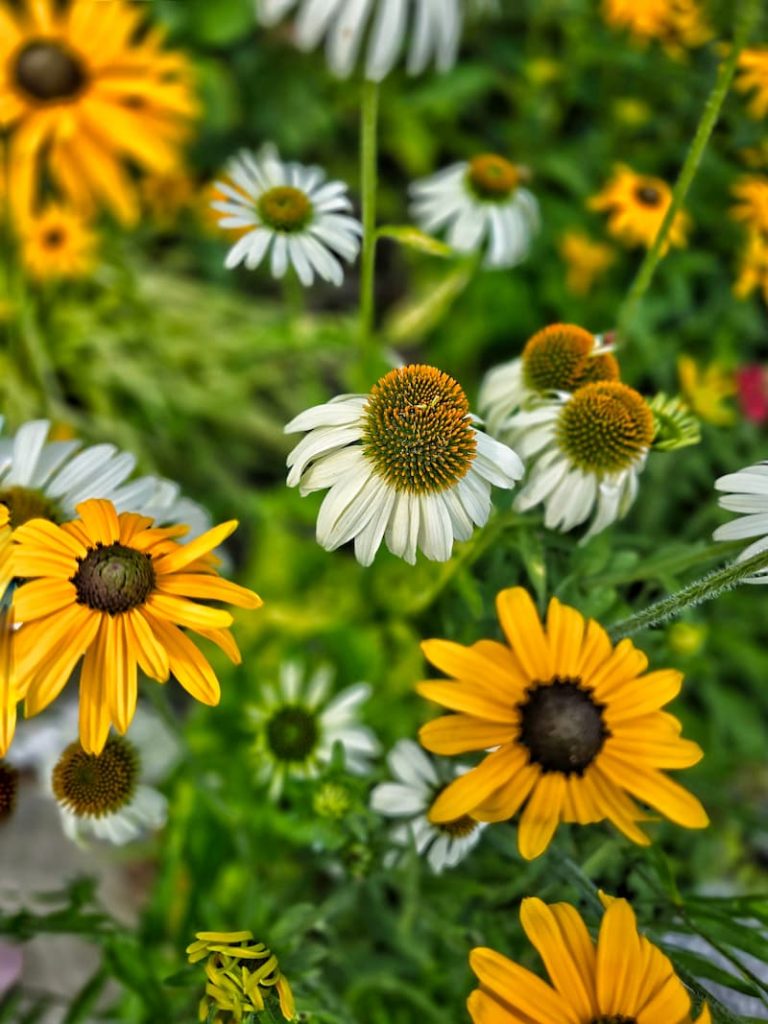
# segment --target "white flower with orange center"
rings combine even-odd
[[[391,552],[413,564],[419,547],[430,560],[446,561],[451,555],[454,540],[468,540],[475,526],[485,525],[491,510],[491,485],[510,489],[524,472],[518,454],[475,428],[464,391],[454,379],[431,366],[413,365],[393,370],[380,379],[368,395],[343,395],[300,414],[285,427],[286,432],[309,432],[288,456],[288,486],[299,486],[302,494],[329,489],[318,514],[317,541],[328,551],[354,540],[356,558],[364,565],[370,565],[383,540]]]

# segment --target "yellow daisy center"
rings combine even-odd
[[[617,381],[588,383],[579,389],[563,408],[557,424],[557,440],[562,450],[576,466],[587,472],[615,472],[629,468],[650,444],[654,435],[654,418],[649,406],[637,391]]]
[[[521,720],[519,741],[527,748],[530,762],[538,764],[543,772],[557,772],[567,775],[576,774],[581,776],[598,754],[609,734],[603,718],[604,705],[594,701],[591,691],[582,686],[579,679],[554,677],[549,683],[533,683],[526,692],[526,699],[518,706],[521,713]]]
[[[272,752],[277,760],[289,762],[304,762],[316,747],[318,732],[316,716],[305,708],[295,705],[288,705],[281,708],[271,717],[266,726],[267,741]]]
[[[11,486],[6,488],[0,488],[0,504],[7,506],[11,526],[17,528],[31,519],[42,518],[58,524],[62,518],[62,513],[57,503],[48,497],[40,490],[21,486]]]
[[[520,173],[517,167],[501,156],[494,154],[482,154],[473,158],[469,163],[467,174],[467,181],[472,191],[479,199],[487,201],[502,201],[508,198],[518,186],[520,181]]]
[[[258,212],[266,226],[278,231],[291,233],[303,230],[311,219],[312,213],[312,204],[304,192],[294,187],[288,186],[281,186],[270,189],[259,198],[257,206]]]
[[[18,786],[19,775],[17,770],[5,761],[0,760],[0,822],[10,818],[15,808]]]
[[[53,791],[59,803],[78,817],[101,817],[115,813],[128,804],[134,794],[139,772],[139,759],[135,748],[124,739],[111,736],[100,755],[86,753],[78,742],[71,743],[65,750],[54,768],[52,778]]]
[[[476,435],[468,416],[469,408],[465,394],[457,382],[445,373],[429,366],[414,365],[394,370],[379,380],[371,391],[364,413],[363,452],[374,464],[377,472],[397,490],[418,494],[438,492],[454,485],[466,475],[477,452]]]
[[[78,561],[78,568],[71,580],[76,589],[78,603],[87,605],[91,609],[113,615],[125,612],[144,603],[155,587],[155,574],[150,555],[118,543],[108,545],[99,544]]]
[[[591,356],[595,346],[594,336],[579,326],[567,324],[555,324],[543,329],[531,337],[524,348],[522,358],[524,379],[527,386],[540,393],[551,391],[573,391],[586,383],[601,380],[616,380],[619,376],[619,366],[614,356],[610,354]]]
[[[86,82],[86,75],[83,65],[77,56],[59,43],[49,39],[32,41],[23,48],[17,57],[14,74],[16,85],[35,100],[43,102],[52,102],[74,98],[82,89]]]
[[[637,186],[634,193],[635,197],[640,204],[649,208],[656,208],[660,206],[663,200],[663,196],[661,190],[653,185],[646,184]]]

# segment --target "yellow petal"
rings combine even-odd
[[[77,595],[74,585],[66,579],[38,579],[25,582],[13,592],[13,605],[16,617],[21,622],[28,622],[57,612],[76,603]]]
[[[453,781],[442,791],[429,811],[429,819],[434,822],[453,821],[469,813],[493,792],[506,782],[511,771],[514,771],[517,763],[514,747],[506,746],[490,754],[476,767]]]
[[[552,677],[553,671],[549,645],[535,607],[529,594],[522,588],[517,587],[502,591],[497,595],[496,604],[499,619],[510,646],[530,680],[547,681]]]
[[[79,733],[81,746],[88,754],[100,754],[103,750],[109,733],[110,719],[106,689],[107,674],[104,653],[105,624],[103,621],[92,645],[85,654],[80,677],[79,720]]]
[[[146,603],[159,616],[174,624],[192,629],[203,628],[227,628],[233,623],[233,616],[224,609],[215,608],[200,604],[177,597],[154,591]]]
[[[222,601],[242,608],[253,609],[260,607],[263,603],[260,597],[250,590],[217,576],[188,573],[175,573],[158,576],[158,590],[164,593],[198,599]]]
[[[641,765],[628,765],[618,758],[611,756],[608,751],[602,751],[600,758],[600,766],[602,771],[619,786],[639,800],[650,805],[675,823],[688,828],[705,828],[709,823],[708,816],[698,799],[660,772]]]
[[[89,499],[76,505],[76,510],[87,532],[93,543],[101,543],[107,546],[119,541],[120,533],[120,526],[115,509],[111,501],[103,499]]]
[[[528,802],[521,817],[518,833],[518,846],[521,856],[527,860],[535,859],[546,850],[562,817],[562,809],[565,797],[566,783],[565,776],[557,772],[543,773]]]
[[[547,906],[541,899],[527,898],[522,901],[520,916],[522,925],[529,939],[541,957],[553,986],[571,1005],[579,1020],[590,1021],[600,1017],[596,996],[595,975],[596,954],[594,946],[584,922],[573,907],[564,903]]]
[[[476,948],[471,951],[469,959],[471,968],[478,977],[484,989],[516,1011],[526,1020],[536,1021],[536,1024],[580,1024],[573,1009],[563,997],[536,975],[493,950],[485,948]]]
[[[546,632],[552,659],[553,673],[561,677],[573,677],[577,676],[581,658],[586,623],[582,615],[573,608],[562,604],[555,598],[551,599],[548,610]]]
[[[151,678],[164,682],[168,679],[170,671],[168,654],[164,647],[159,643],[148,622],[138,609],[132,609],[123,616],[127,643],[143,672]]]
[[[171,672],[182,686],[196,699],[205,704],[212,706],[218,704],[220,697],[220,686],[211,666],[187,635],[170,623],[157,616],[149,606],[145,605],[142,610],[148,619],[155,634],[168,652]]]
[[[434,753],[445,755],[459,754],[501,745],[511,741],[516,735],[519,727],[515,724],[490,722],[463,714],[452,714],[443,716],[425,724],[419,731],[419,740],[426,749]]]
[[[519,720],[520,713],[515,705],[503,703],[486,695],[485,691],[480,691],[472,685],[454,681],[425,681],[417,684],[416,688],[418,693],[425,698],[455,711],[465,712],[472,716],[494,722],[506,723],[514,726]]]
[[[187,544],[178,546],[173,552],[165,555],[156,561],[154,565],[156,573],[161,574],[176,572],[192,563],[200,557],[216,548],[234,532],[238,525],[237,521],[232,520],[213,528]]]

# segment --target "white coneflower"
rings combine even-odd
[[[471,160],[454,164],[430,177],[414,182],[409,190],[413,200],[411,210],[413,217],[426,233],[435,233],[446,229],[446,241],[455,251],[467,253],[485,250],[485,265],[494,268],[508,268],[521,262],[527,256],[532,239],[539,226],[538,203],[530,191],[520,185],[526,174],[525,170],[496,154],[481,154]]]
[[[335,743],[343,747],[345,767],[351,774],[364,775],[369,771],[371,758],[378,753],[379,743],[372,731],[361,723],[359,717],[360,707],[370,696],[370,685],[358,682],[331,697],[332,671],[327,667],[321,667],[305,680],[301,667],[292,661],[281,665],[278,685],[263,688],[260,702],[248,708],[248,718],[256,733],[253,754],[260,782],[269,783],[269,794],[274,800],[281,794],[286,778],[314,778],[331,762]]]
[[[337,255],[351,263],[357,258],[362,230],[360,222],[350,215],[352,208],[346,184],[336,181],[328,182],[322,168],[281,161],[276,147],[268,143],[255,155],[245,150],[229,162],[225,171],[228,181],[216,181],[215,188],[225,199],[214,199],[211,206],[224,215],[218,219],[220,227],[237,231],[240,236],[227,255],[224,266],[231,269],[243,262],[248,269],[257,268],[269,253],[272,276],[281,279],[291,265],[302,284],[309,287],[316,276],[339,287],[343,280],[343,270]]]
[[[419,547],[430,560],[444,561],[450,558],[454,540],[468,540],[475,526],[485,525],[491,510],[491,485],[510,489],[522,475],[523,467],[516,453],[475,428],[464,391],[453,378],[431,366],[413,365],[393,370],[380,379],[368,395],[343,395],[300,414],[285,427],[286,432],[309,432],[288,456],[288,486],[299,486],[302,494],[328,489],[317,519],[317,541],[328,551],[354,540],[356,558],[365,566],[372,562],[383,539],[391,552],[413,564]]]
[[[274,25],[291,11],[296,11],[295,42],[302,50],[312,50],[325,38],[328,63],[333,73],[345,79],[352,73],[367,39],[364,75],[368,80],[381,81],[392,70],[405,47],[406,39],[410,35],[406,64],[408,74],[421,74],[433,60],[439,71],[446,71],[455,64],[462,27],[464,0],[333,0],[256,0],[258,16],[263,25]]]
[[[413,741],[404,738],[397,743],[388,755],[387,762],[394,781],[381,783],[374,788],[371,794],[370,807],[378,813],[401,821],[390,832],[390,837],[395,846],[408,848],[413,844],[420,855],[425,855],[432,871],[438,875],[447,867],[454,867],[472,850],[479,840],[484,825],[467,816],[451,822],[435,824],[428,819],[428,811],[443,788],[463,771],[446,764],[446,777],[441,780],[436,763]]]
[[[733,512],[741,513],[740,517],[717,528],[713,536],[715,540],[724,541],[757,538],[739,556],[740,562],[768,550],[768,462],[760,462],[734,473],[725,475],[716,480],[715,486],[718,491],[726,492],[719,500],[720,507]],[[768,584],[768,568],[746,579],[745,583]]]
[[[619,366],[602,336],[594,335],[578,326],[570,324],[554,324],[540,330],[527,341],[521,356],[491,369],[486,375],[481,385],[477,408],[491,435],[504,439],[505,423],[511,415],[531,402],[549,396],[554,392],[572,392],[585,383],[598,380],[618,380]]]
[[[584,522],[595,512],[594,519],[584,539],[595,535],[627,512],[637,494],[638,476],[645,463],[655,430],[655,421],[649,405],[637,391],[617,381],[599,381],[584,385],[572,395],[565,394],[508,418],[507,427],[528,467],[527,478],[515,502],[517,511],[526,511],[540,504],[545,506],[545,527],[566,532]]]

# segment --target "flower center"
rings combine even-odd
[[[0,759],[0,822],[10,818],[15,808],[19,778],[18,771],[11,765]]]
[[[36,100],[46,102],[73,98],[81,91],[86,81],[86,75],[82,64],[77,56],[60,44],[51,40],[37,40],[26,45],[18,56],[15,71],[15,83],[25,92]]]
[[[599,380],[616,380],[619,376],[619,366],[614,356],[610,354],[594,356],[595,342],[594,336],[579,326],[567,324],[555,324],[541,330],[531,337],[524,348],[522,358],[524,379],[527,386],[536,392],[561,391],[571,392],[586,383]]]
[[[144,603],[155,587],[155,574],[150,555],[117,543],[106,546],[99,544],[78,561],[78,569],[70,581],[75,585],[78,603],[84,604],[95,610],[113,615],[127,611]]]
[[[615,472],[629,468],[648,447],[653,439],[655,426],[652,411],[639,393],[618,381],[604,381],[586,384],[564,405],[557,424],[557,438],[561,448],[576,466],[587,472]]]
[[[20,526],[32,519],[42,518],[58,524],[63,517],[62,512],[57,503],[37,489],[20,486],[11,486],[6,488],[0,488],[0,504],[7,506],[11,526],[15,528]]]
[[[311,219],[313,211],[312,204],[304,192],[291,186],[281,186],[270,189],[259,198],[257,205],[258,212],[265,224],[274,230],[291,233],[303,230]]]
[[[508,198],[520,183],[520,171],[510,162],[497,154],[481,154],[472,159],[469,163],[467,174],[467,183],[477,198],[486,201],[502,201]]]
[[[579,679],[562,678],[555,676],[550,683],[534,683],[526,692],[526,699],[518,706],[521,713],[520,742],[528,748],[529,762],[538,764],[544,772],[582,775],[600,751],[606,738],[610,735],[603,718],[604,705],[596,702],[588,689],[583,688]]]
[[[43,239],[44,244],[49,248],[54,249],[59,248],[65,240],[65,234],[61,228],[52,228],[45,233]]]
[[[635,190],[635,196],[639,203],[650,208],[655,208],[661,205],[663,199],[661,190],[655,186],[651,185],[640,185]]]
[[[636,1024],[636,1019],[633,1017],[628,1017],[621,1015],[615,1015],[613,1016],[602,1016],[593,1020],[590,1024]]]
[[[122,738],[111,736],[100,755],[86,753],[77,741],[70,744],[62,754],[53,770],[52,783],[54,794],[59,803],[78,817],[91,817],[98,818],[115,813],[128,804],[134,794],[139,772],[139,758],[136,750],[129,742]]]
[[[363,446],[364,455],[373,462],[378,473],[397,490],[418,494],[438,492],[454,485],[466,475],[476,454],[477,446],[475,431],[471,424],[467,399],[458,383],[445,373],[429,366],[413,365],[394,370],[379,380],[371,391],[364,413]]]
[[[478,822],[467,814],[450,822],[433,823],[435,828],[453,838],[457,839],[464,838],[472,834],[478,826]]]
[[[304,762],[315,748],[318,737],[316,715],[302,707],[293,705],[280,708],[267,723],[266,730],[268,744],[277,759],[290,762]]]

